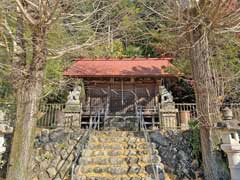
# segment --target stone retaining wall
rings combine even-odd
[[[57,130],[44,130],[40,133],[36,139],[35,146],[35,153],[33,169],[34,174],[33,179],[36,180],[60,180],[68,177],[68,171],[76,154],[76,150],[74,147],[77,143],[79,138],[83,133],[83,131],[77,129],[75,130],[69,130],[59,129]],[[203,175],[203,172],[197,159],[193,159],[192,154],[192,148],[189,142],[189,138],[191,137],[191,131],[173,131],[169,130],[164,132],[155,131],[150,133],[151,139],[156,145],[165,168],[165,172],[167,172],[169,179],[174,180],[202,179]]]
[[[73,130],[67,129],[69,130],[59,129],[49,131],[45,129],[41,131],[41,133],[36,137],[35,148],[35,155],[33,161],[33,170],[32,168],[33,175],[32,180],[59,180],[68,179],[69,171],[71,167],[73,161],[77,155],[77,147],[79,138],[83,133],[83,131],[78,129]]]
[[[192,134],[191,130],[185,131],[174,131],[171,130],[167,131],[161,131],[151,132],[150,135],[152,142],[154,142],[157,146],[158,151],[164,165],[165,172],[166,172],[170,180],[183,180],[198,179],[198,180],[202,179],[203,175],[203,171],[198,160],[193,158],[192,149],[190,142],[190,139]]]
[[[79,129],[61,129],[49,130],[43,129],[38,135],[35,140],[35,145],[34,156],[32,166],[32,170],[33,174],[32,179],[35,180],[68,180],[68,173],[73,161],[77,155],[77,151],[76,146],[79,141],[79,137],[83,134],[84,131]],[[189,179],[201,180],[203,176],[203,171],[200,164],[198,160],[193,158],[193,150],[190,143],[190,139],[192,135],[192,130],[184,131],[175,131],[169,130],[163,132],[155,131],[150,133],[151,140],[155,143],[165,170],[169,178],[168,180],[191,180]],[[6,172],[6,169],[3,170]]]

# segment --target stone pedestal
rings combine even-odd
[[[81,111],[72,112],[64,111],[64,119],[59,126],[72,127],[81,127],[81,118],[82,114]]]
[[[229,132],[225,132],[223,135],[222,139],[223,143],[221,146],[221,149],[225,152],[226,152],[228,156],[229,166],[231,174],[231,180],[240,180],[240,150],[239,137],[237,132],[231,133]]]
[[[64,117],[63,121],[60,122],[59,126],[76,127],[80,127],[81,125],[82,106],[81,104],[66,104],[66,106],[64,110]]]
[[[175,103],[165,103],[161,105],[159,110],[160,126],[162,128],[177,128],[177,115],[178,109],[175,108]]]
[[[166,110],[160,110],[160,117],[161,119],[160,123],[160,127],[165,128],[177,128],[177,122],[176,113],[179,111],[175,110],[170,110],[172,111]]]
[[[81,108],[82,108],[80,103],[78,104],[66,104],[66,106],[64,110],[64,112],[70,112],[75,113],[76,112],[80,112]]]

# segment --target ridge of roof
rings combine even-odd
[[[77,61],[148,61],[146,60],[161,61],[165,60],[168,61],[172,61],[173,59],[169,57],[165,57],[161,58],[79,58],[74,60]]]
[[[175,77],[179,75],[179,71],[171,62],[172,58],[136,58],[134,59],[130,58],[120,59],[116,58],[108,59],[99,58],[99,59],[82,58],[72,64],[69,68],[64,71],[64,76],[81,77],[151,77],[168,76]],[[172,68],[176,70],[176,73],[168,72],[167,68]]]

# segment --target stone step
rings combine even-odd
[[[96,131],[92,134],[96,136],[100,136],[115,137],[134,137],[135,135],[135,133],[134,132],[126,131]]]
[[[145,176],[147,175],[145,169],[146,166],[145,165],[133,164],[130,166],[129,166],[126,164],[122,164],[120,165],[90,165],[80,166],[75,171],[78,176],[80,176],[84,174],[100,174],[117,175],[130,175],[128,174],[134,175]]]
[[[77,177],[73,180],[154,180],[150,177],[145,175],[141,176],[137,175],[118,175],[102,174],[79,174],[81,175]]]
[[[150,149],[114,149],[84,149],[82,153],[82,156],[124,156],[141,155],[146,155],[150,153],[149,150]],[[156,150],[151,154],[158,154],[158,151]]]
[[[130,143],[124,142],[100,142],[102,143],[92,142],[90,141],[88,145],[87,146],[88,149],[114,149],[112,150],[117,149],[149,149],[152,145],[152,144],[144,142],[139,142],[128,144]]]
[[[91,136],[90,139],[91,142],[105,143],[116,142],[116,143],[119,142],[125,142],[130,144],[133,143],[141,143],[145,142],[145,139],[144,138],[128,137],[117,137],[101,136]]]
[[[106,156],[84,157],[80,158],[80,159],[79,163],[82,165],[115,165],[127,163],[129,166],[129,164],[140,163],[146,163],[144,164],[151,163],[160,163],[161,160],[159,156],[157,155],[149,156],[151,155],[143,155],[141,156]]]
[[[134,132],[124,131],[116,131],[113,130],[109,131],[97,131],[90,135],[89,141],[87,146],[83,151],[81,157],[78,162],[79,165],[75,168],[74,173],[76,175],[74,180],[153,180],[151,177],[151,173],[149,174],[148,167],[155,165],[159,165],[161,161],[160,157],[158,156],[158,152],[155,144],[146,142],[143,134]]]

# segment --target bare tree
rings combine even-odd
[[[217,33],[236,32],[240,30],[240,9],[237,9],[236,4],[231,0],[225,1],[197,1],[189,5],[193,8],[186,8],[184,13],[180,8],[180,13],[182,16],[183,23],[185,23],[185,30],[190,46],[190,57],[193,77],[195,81],[194,89],[195,88],[198,112],[200,116],[201,127],[200,131],[201,137],[202,154],[206,179],[212,180],[221,178],[221,175],[218,170],[217,155],[214,148],[220,143],[220,137],[212,130],[213,124],[220,120],[221,120],[219,109],[223,99],[222,98],[221,81],[215,72],[214,68],[210,64],[211,50],[210,52],[209,42],[213,36]]]
[[[214,37],[221,33],[238,32],[240,31],[240,9],[236,0],[187,0],[163,1],[152,3],[152,4],[142,1],[141,2],[145,7],[155,13],[163,22],[167,22],[167,26],[172,32],[173,27],[179,37],[184,37],[188,43],[189,53],[189,58],[191,62],[192,72],[194,83],[194,87],[196,95],[197,107],[199,115],[199,120],[201,124],[200,135],[201,133],[201,140],[202,154],[204,166],[205,178],[208,180],[215,180],[221,178],[217,168],[218,164],[216,161],[217,157],[216,158],[215,148],[220,141],[218,135],[212,130],[213,124],[221,119],[219,115],[220,111],[219,108],[222,102],[222,89],[220,80],[213,66],[211,66],[211,47],[209,46],[209,42]],[[157,9],[161,6],[161,10]]]
[[[90,9],[92,11],[87,14],[86,12],[75,14],[72,11],[64,9],[69,6],[77,8],[79,3],[87,3],[83,1],[71,1],[55,0],[51,1],[47,0],[13,0],[11,1],[4,1],[1,10],[0,22],[1,40],[0,46],[7,50],[9,59],[9,65],[12,71],[11,78],[16,93],[17,111],[14,133],[7,176],[7,180],[28,180],[31,176],[29,171],[31,164],[31,160],[35,135],[36,122],[39,117],[38,111],[39,103],[43,89],[44,71],[49,53],[47,43],[47,34],[53,23],[59,20],[63,22],[62,25],[67,29],[68,23],[61,20],[73,17],[78,17],[83,22],[100,10],[98,5],[101,1],[95,1]],[[92,24],[96,25],[95,29],[85,42],[80,44],[74,43],[70,46],[52,50],[50,54],[51,58],[58,58],[67,53],[77,51],[84,47],[97,44],[95,38],[98,27],[96,22]],[[11,17],[9,14],[10,10],[12,12]],[[14,12],[11,10],[13,9],[17,10]],[[102,12],[105,7],[102,7]],[[69,24],[73,23],[69,21]]]
[[[50,2],[46,0],[38,1],[16,0],[17,10],[16,35],[14,35],[6,21],[2,24],[9,35],[11,35],[13,47],[12,56],[12,64],[13,68],[18,70],[12,73],[13,83],[16,90],[17,111],[17,115],[12,143],[11,154],[9,164],[7,179],[15,180],[20,179],[18,180],[28,179],[29,175],[28,168],[31,161],[31,155],[33,148],[35,126],[37,119],[38,107],[43,85],[43,72],[47,57],[47,53],[46,38],[48,29],[54,20],[55,14],[61,0],[52,1]],[[31,29],[32,48],[31,63],[27,62],[27,57],[24,33],[25,33],[27,24]]]

